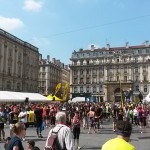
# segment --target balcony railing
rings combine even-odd
[[[133,60],[129,61],[125,61],[127,62],[122,61],[116,62],[117,61],[107,62],[101,62],[94,64],[96,63],[84,64],[84,67],[85,66],[94,65],[99,65],[112,64],[125,64],[138,63],[143,63],[150,62],[150,60],[143,60],[145,61],[140,60],[136,61],[138,60]],[[70,67],[75,66],[83,66],[83,65],[79,64],[71,64],[69,65]]]

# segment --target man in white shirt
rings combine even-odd
[[[58,138],[59,145],[61,149],[62,150],[74,150],[73,137],[73,135],[70,128],[65,125],[66,123],[66,114],[63,112],[58,112],[56,115],[56,126],[52,129],[50,131],[47,138],[45,147],[49,146],[48,145],[48,139],[51,135],[53,130],[53,132],[58,132],[57,136]],[[59,133],[58,131],[59,129]]]
[[[26,124],[27,122],[28,112],[26,111],[24,105],[21,109],[21,112],[20,112],[18,117],[20,118],[20,121]]]
[[[21,109],[21,111],[18,116],[19,119],[20,117],[20,121],[24,123],[27,130],[28,126],[28,112],[26,111],[24,105]],[[23,141],[25,141],[25,138],[23,138]]]

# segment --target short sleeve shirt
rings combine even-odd
[[[108,141],[102,146],[102,150],[135,150],[134,146],[131,145],[131,144],[120,138],[116,138],[112,139]]]
[[[16,124],[18,121],[18,115],[20,115],[16,112],[12,112],[11,114],[10,112],[10,124]]]

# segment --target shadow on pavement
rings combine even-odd
[[[36,137],[38,136],[30,135],[32,136],[28,135],[25,137]]]
[[[46,138],[42,138],[36,139],[33,138],[32,140],[36,141],[34,142],[39,141],[45,141],[46,143]],[[31,139],[26,138],[26,141],[31,140]]]
[[[101,147],[85,147],[85,144],[83,147],[80,148],[83,149],[83,150],[86,149],[92,150],[91,149],[93,150],[96,149],[101,149]]]
[[[147,137],[137,137],[140,139],[150,139],[150,136],[145,136]]]
[[[130,139],[131,143],[133,141],[140,141],[137,139]]]

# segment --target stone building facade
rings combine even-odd
[[[69,65],[65,65],[63,63],[61,69],[62,67],[62,95],[64,93],[65,85],[68,84],[68,90],[67,99],[70,99],[70,70],[68,66]]]
[[[56,85],[61,82],[62,86],[57,95],[60,99],[62,96],[63,90],[65,86],[69,79],[69,71],[68,67],[64,65],[64,64],[59,61],[61,60],[57,60],[54,58],[53,57],[51,61],[50,58],[50,57],[48,54],[47,59],[43,59],[41,54],[40,58],[40,62],[39,67],[40,65],[39,76],[39,93],[43,94],[44,95],[49,95],[49,94],[53,95],[55,91]]]
[[[92,44],[90,50],[85,50],[81,49],[72,53],[70,68],[70,92],[74,95],[84,95],[91,98],[95,101],[113,101],[128,100],[132,100],[136,101],[136,100],[144,98],[149,92],[150,86],[150,46],[147,40],[143,45],[133,46],[129,46],[129,42],[123,47],[112,47],[108,44],[103,48],[96,48]]]
[[[39,62],[39,55],[38,48],[24,41],[1,29],[0,30],[0,90],[27,92],[38,92],[38,80]]]

